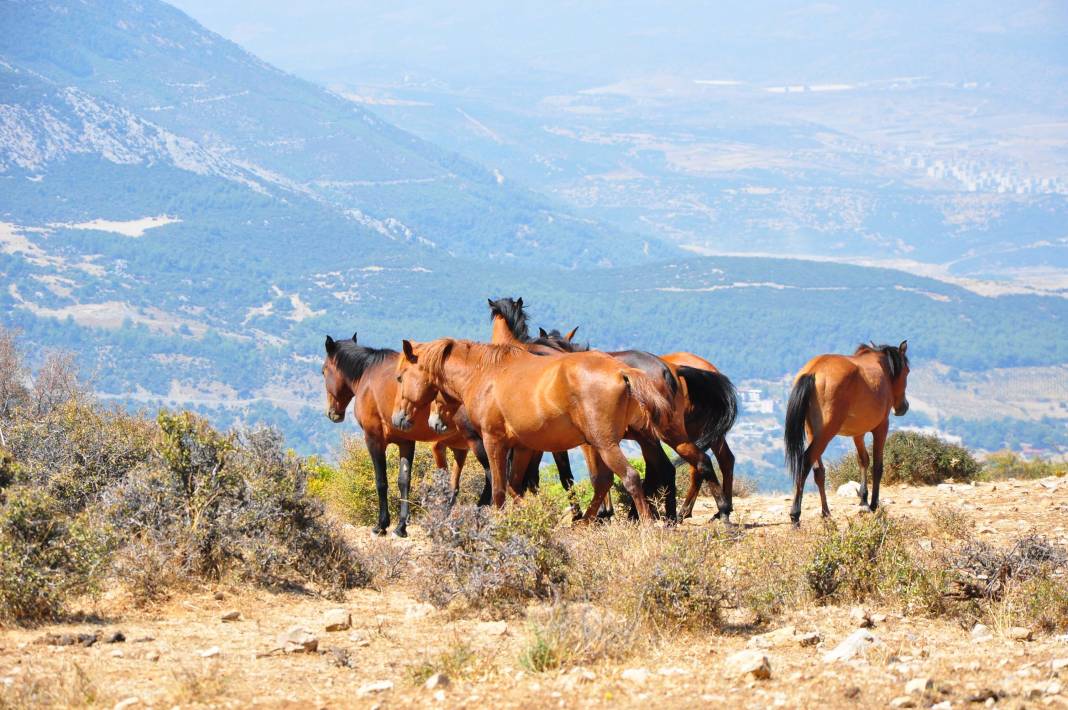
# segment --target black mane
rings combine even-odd
[[[503,298],[496,300],[490,300],[491,318],[499,314],[504,319],[514,337],[523,342],[531,342],[526,320],[526,314],[522,307],[514,298]]]
[[[353,381],[359,380],[367,370],[391,357],[398,354],[396,350],[370,348],[358,344],[352,339],[336,341],[336,349],[333,355],[335,364],[345,377]]]
[[[558,329],[554,329],[548,332],[546,336],[536,338],[528,341],[532,344],[540,345],[556,349],[562,352],[585,352],[590,350],[589,343],[577,343],[568,341],[562,333]]]
[[[880,345],[872,344],[860,344],[855,353],[857,355],[868,352],[878,353],[885,356],[889,374],[891,379],[896,379],[897,377],[909,363],[908,357],[900,351],[899,347],[885,344]]]

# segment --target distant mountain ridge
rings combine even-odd
[[[204,29],[178,10],[161,2],[119,1],[61,5],[43,2],[6,2],[0,11],[5,30],[0,40],[3,100],[3,128],[0,132],[0,163],[11,171],[47,173],[49,167],[70,154],[94,154],[111,163],[151,165],[161,161],[194,173],[219,176],[285,201],[298,194],[348,219],[353,232],[365,231],[453,255],[509,261],[529,256],[548,259],[561,266],[635,262],[671,249],[571,216],[567,212],[479,166],[390,125],[362,107],[265,64],[232,43]],[[33,205],[0,205],[9,211]]]

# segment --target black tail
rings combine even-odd
[[[806,374],[798,378],[791,393],[787,406],[784,439],[787,468],[795,483],[803,473],[804,469],[805,443],[805,425],[811,397],[814,390],[815,379],[813,374]]]
[[[737,414],[737,393],[731,381],[721,373],[680,365],[677,369],[678,376],[685,381],[692,406],[686,416],[686,429],[696,429],[699,433],[694,443],[702,451],[709,449],[713,444],[723,438],[734,425]]]

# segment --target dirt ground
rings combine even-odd
[[[454,617],[418,601],[417,592],[400,584],[382,591],[354,590],[340,603],[308,594],[267,592],[223,587],[182,596],[150,610],[135,609],[118,594],[106,594],[84,605],[86,622],[0,631],[0,706],[43,703],[133,708],[150,707],[512,707],[519,708],[615,706],[764,708],[771,707],[911,707],[977,707],[996,704],[984,698],[999,693],[998,707],[1068,707],[1068,667],[1060,668],[1057,659],[1068,659],[1068,636],[1012,640],[1002,628],[991,628],[990,638],[977,640],[954,620],[903,617],[888,609],[869,608],[877,644],[860,660],[829,663],[822,657],[858,627],[847,607],[814,607],[788,614],[768,628],[754,629],[741,622],[732,630],[658,641],[624,661],[599,663],[581,669],[535,673],[521,670],[518,660],[528,627],[522,619],[499,622]],[[936,502],[959,508],[975,520],[979,539],[1004,543],[1032,530],[1068,546],[1068,478],[884,489],[884,501],[892,514],[924,518]],[[819,645],[803,646],[793,640],[766,650],[772,675],[766,680],[735,680],[725,674],[726,658],[745,648],[750,636],[789,625],[821,635]],[[736,500],[736,521],[751,535],[767,535],[770,544],[787,529],[788,496],[766,495]],[[425,689],[415,667],[444,650],[466,645],[476,655],[467,672],[443,689]],[[318,653],[272,653],[277,635],[298,624],[318,636]],[[42,645],[44,635],[101,631],[122,630],[125,642],[84,645]],[[339,606],[351,612],[352,628],[331,633],[324,629],[324,613]],[[831,508],[837,518],[858,514],[854,499],[831,495]],[[802,525],[818,525],[818,495],[806,495]],[[933,687],[904,701],[907,681],[928,676]],[[693,525],[709,525],[710,500],[702,499]],[[425,544],[416,525],[411,538],[389,542],[403,548]],[[232,610],[241,614],[235,622],[221,619]],[[369,530],[351,529],[353,535],[369,535]]]

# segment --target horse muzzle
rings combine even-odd
[[[432,412],[428,419],[428,424],[435,432],[440,434],[444,433],[448,430],[448,426],[442,419],[437,412]]]
[[[339,423],[343,422],[345,417],[345,413],[343,412],[338,413],[333,410],[327,409],[326,415],[329,420],[334,423]]]
[[[897,416],[904,416],[909,410],[909,403],[907,399],[903,400],[902,404],[894,407],[894,414]]]
[[[411,429],[413,425],[412,418],[407,413],[402,410],[397,410],[392,417],[392,423],[395,428],[401,431],[406,431]]]

